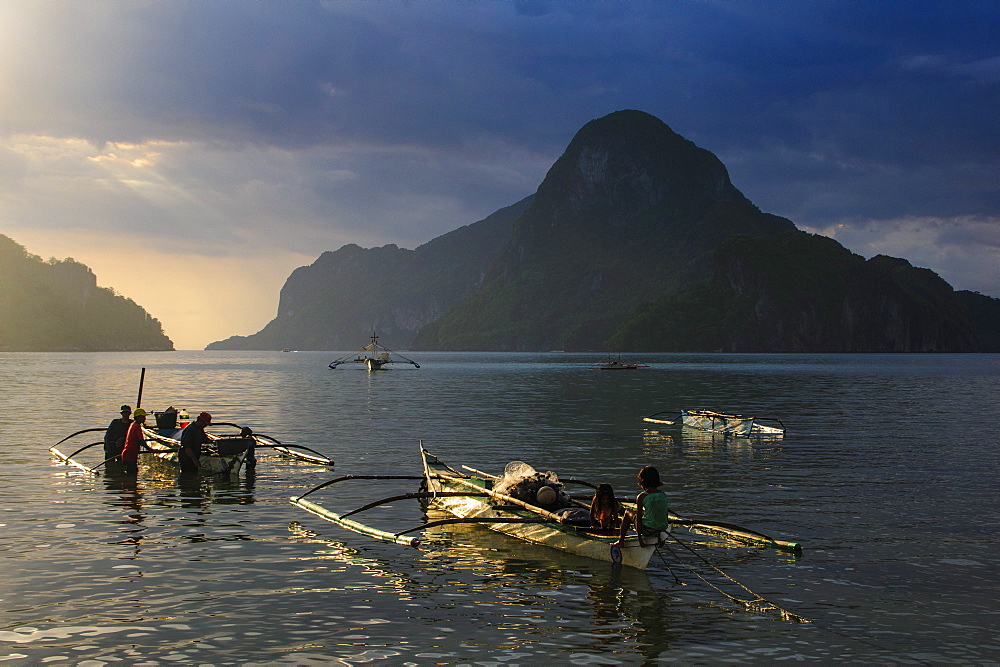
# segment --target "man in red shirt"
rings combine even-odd
[[[124,465],[125,472],[129,474],[136,474],[138,457],[141,447],[144,442],[143,429],[147,413],[142,408],[137,408],[133,414],[133,421],[127,432],[121,454],[121,460]]]

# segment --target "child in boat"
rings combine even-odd
[[[611,485],[606,483],[600,483],[597,488],[590,509],[591,525],[596,528],[607,529],[613,529],[618,527],[620,518],[623,508],[615,496]]]
[[[642,468],[637,475],[638,484],[643,490],[636,498],[636,512],[630,511],[626,512],[621,528],[617,545],[622,546],[628,531],[634,522],[640,545],[646,546],[643,536],[655,537],[654,544],[659,538],[659,533],[669,531],[668,499],[660,488],[661,482],[658,471],[655,467],[648,465]]]

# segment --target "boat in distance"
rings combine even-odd
[[[364,365],[368,371],[384,370],[387,365],[398,363],[410,364],[419,370],[420,367],[418,363],[404,356],[385,347],[378,343],[378,337],[373,331],[371,339],[371,343],[349,354],[335,360],[329,364],[329,368],[334,369],[343,364],[354,363]]]
[[[620,354],[617,359],[612,359],[609,354],[608,362],[596,363],[592,366],[593,369],[602,370],[636,370],[640,368],[648,368],[650,365],[632,361],[622,361]]]
[[[420,445],[423,475],[348,475],[325,482],[290,500],[292,504],[344,528],[382,541],[416,547],[421,543],[420,531],[439,525],[461,523],[479,523],[493,530],[515,538],[561,551],[631,568],[645,569],[658,546],[671,535],[665,532],[655,536],[629,536],[619,545],[619,529],[602,529],[591,525],[589,504],[564,492],[565,483],[578,484],[596,489],[596,485],[576,479],[560,479],[552,472],[537,472],[531,466],[519,461],[508,463],[502,475],[493,475],[464,466],[462,471],[450,467]],[[391,480],[421,480],[420,490],[375,501],[341,515],[305,497],[336,483],[352,480]],[[360,512],[405,499],[418,499],[425,503],[425,508],[443,511],[452,518],[431,521],[395,532],[369,525],[350,517]],[[767,546],[797,553],[801,550],[797,543],[773,539],[760,533],[727,523],[685,519],[671,513],[670,523],[687,527],[693,532],[713,535],[751,546]]]
[[[668,426],[675,426],[679,424],[686,427],[730,435],[748,437],[752,436],[781,437],[785,432],[785,426],[776,418],[764,418],[734,414],[721,413],[708,410],[669,410],[655,413],[643,418],[644,422]],[[761,421],[772,422],[762,425]]]

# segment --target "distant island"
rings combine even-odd
[[[761,211],[731,184],[727,170],[715,155],[680,136],[656,117],[628,109],[593,121],[582,127],[531,197],[409,251],[392,245],[367,250],[353,244],[322,254],[312,265],[295,269],[281,290],[277,316],[258,333],[211,343],[207,349],[352,350],[375,331],[396,349],[433,350],[695,352],[953,352],[1000,351],[1000,301],[974,292],[957,292],[933,271],[915,267],[903,259],[881,256],[866,260],[832,239],[799,231],[792,221]]]
[[[157,351],[174,349],[172,342],[164,333],[160,323],[132,300],[117,294],[111,289],[96,286],[96,277],[88,267],[71,259],[44,261],[7,236],[0,235],[0,351]]]

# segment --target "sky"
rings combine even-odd
[[[0,5],[0,231],[43,258],[72,258],[92,268],[100,284],[130,298],[160,320],[177,349],[200,349],[212,341],[257,332],[276,315],[280,289],[291,271],[342,245],[414,247],[531,195],[583,124],[623,108],[646,111],[724,161],[734,185],[763,210],[789,218],[801,229],[830,236],[863,257],[886,253],[936,271],[956,288],[1000,295],[1000,2],[899,0],[592,0],[506,2],[499,0],[355,0],[326,2],[262,0],[4,0]]]

